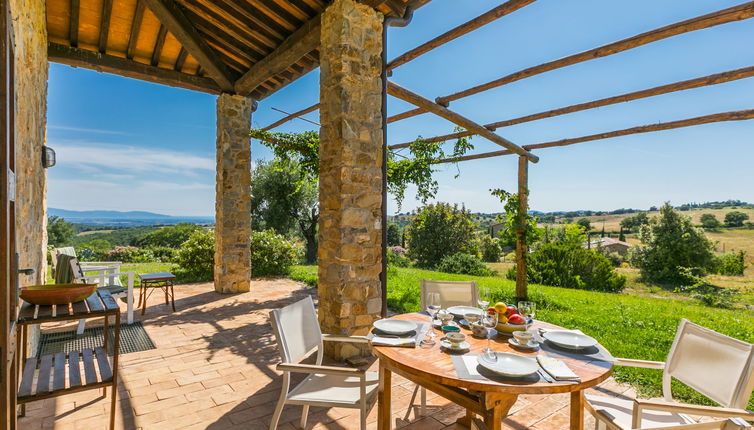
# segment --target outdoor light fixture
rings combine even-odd
[[[42,164],[44,168],[48,168],[56,165],[56,155],[55,151],[51,148],[47,146],[42,146]]]

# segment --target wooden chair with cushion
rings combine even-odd
[[[358,369],[322,365],[323,358],[324,342],[330,341],[368,344],[366,337],[329,335],[321,333],[313,301],[310,296],[283,308],[270,312],[270,319],[282,360],[277,369],[283,372],[283,382],[280,396],[270,424],[270,430],[277,428],[283,408],[286,404],[303,405],[301,428],[306,428],[309,405],[360,409],[360,429],[365,430],[367,415],[376,402],[379,383],[378,373]],[[290,390],[291,373],[302,373],[308,375],[297,385]],[[302,360],[317,350],[316,364],[301,364]]]
[[[726,336],[683,319],[680,324],[666,362],[620,359],[616,359],[615,365],[663,370],[663,401],[637,399],[633,400],[587,395],[585,405],[587,410],[596,417],[597,429],[619,430],[645,428],[698,429],[709,428],[732,428],[734,424],[748,429],[746,421],[754,421],[754,413],[745,409],[754,388],[754,345]],[[671,389],[672,377],[719,404],[722,407],[688,405],[673,401]],[[717,422],[730,427],[705,427],[708,423],[698,424],[686,414],[720,418]]]

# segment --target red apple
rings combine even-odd
[[[511,315],[518,314],[518,312],[515,306],[509,305],[507,308],[506,314],[509,318]]]
[[[526,324],[525,323],[525,319],[521,315],[516,313],[516,314],[510,316],[508,320],[509,324],[520,325]]]

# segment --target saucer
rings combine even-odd
[[[457,347],[453,347],[449,341],[443,338],[444,339],[440,339],[440,345],[444,348],[451,351],[462,351],[469,350],[470,346],[469,342],[465,341],[461,342],[459,346]]]
[[[440,320],[439,319],[435,319],[434,321],[433,319],[433,327],[437,329],[441,329],[442,325],[443,326]],[[447,325],[456,327],[460,327],[458,323],[455,321],[451,320]]]
[[[535,341],[533,340],[529,342],[529,343],[525,345],[521,344],[514,338],[508,338],[508,343],[515,347],[516,347],[524,349],[529,349],[533,350],[538,348],[539,344]]]

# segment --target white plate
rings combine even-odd
[[[558,346],[568,349],[582,349],[594,346],[598,344],[598,341],[591,337],[579,332],[567,330],[548,330],[541,335],[547,340]]]
[[[449,350],[458,351],[469,350],[470,346],[469,342],[465,341],[461,342],[458,347],[453,347],[451,343],[446,339],[442,338],[440,341],[441,346]]]
[[[458,318],[464,318],[465,314],[469,313],[473,313],[482,314],[482,310],[476,307],[466,306],[452,306],[446,310]]]
[[[417,329],[417,325],[415,322],[407,320],[395,319],[381,319],[373,323],[374,327],[383,332],[388,334],[399,335],[405,334]]]
[[[480,354],[477,358],[478,362],[482,367],[500,375],[514,377],[520,377],[530,375],[538,372],[539,366],[536,359],[511,353],[501,352],[495,352],[497,360],[491,359],[484,354]]]
[[[527,349],[537,349],[539,345],[536,341],[533,340],[529,341],[529,343],[525,345],[524,344],[520,344],[515,338],[509,338],[508,341],[510,344],[516,347]]]

